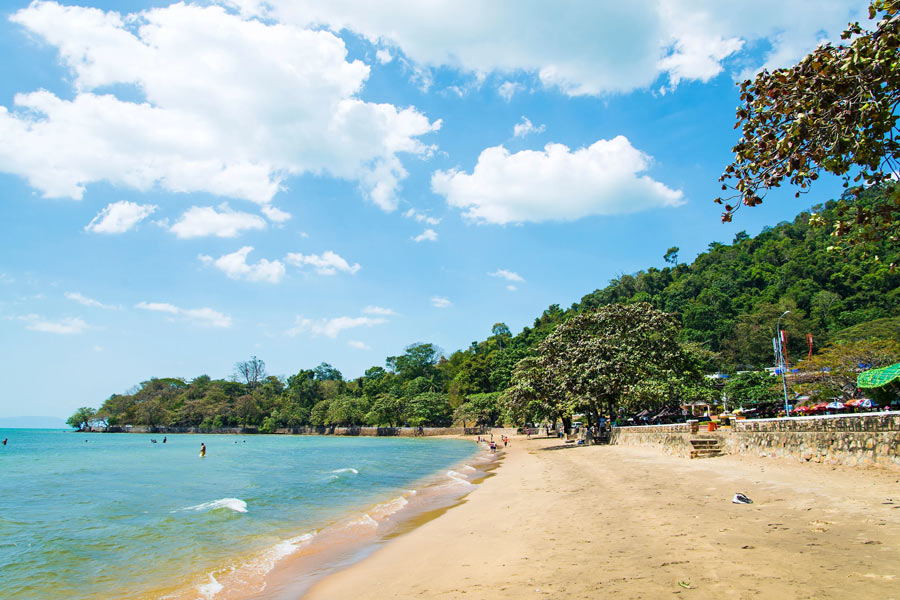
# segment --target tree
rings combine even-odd
[[[674,266],[677,265],[678,258],[678,254],[680,250],[678,246],[674,246],[669,248],[666,252],[663,257],[665,262],[670,264]]]
[[[817,389],[822,388],[848,399],[853,397],[856,387],[857,374],[862,370],[885,367],[900,361],[900,342],[893,340],[864,340],[860,341],[831,344],[810,359],[801,363],[801,371],[814,375],[814,381],[803,386],[802,391],[815,393]]]
[[[244,381],[251,390],[258,386],[262,380],[266,378],[265,364],[262,360],[257,358],[256,356],[252,356],[250,360],[239,362],[235,364],[235,370],[236,376]]]
[[[343,381],[342,373],[339,370],[328,363],[323,362],[314,369],[316,381]]]
[[[741,205],[754,206],[761,204],[768,190],[779,186],[787,179],[800,189],[796,195],[806,191],[822,172],[843,176],[847,187],[851,176],[867,185],[877,185],[900,173],[900,142],[897,107],[900,102],[900,63],[897,59],[897,49],[900,44],[900,0],[873,0],[869,9],[869,19],[880,18],[874,31],[863,30],[859,23],[852,24],[842,34],[843,44],[823,44],[792,68],[765,71],[740,85],[742,105],[738,107],[736,128],[742,127],[742,136],[733,149],[735,161],[726,167],[720,179],[723,190],[733,190],[735,195],[714,200],[725,207],[722,220],[727,223]],[[839,218],[834,225],[834,234],[838,236],[854,233],[851,243],[873,241],[887,235],[893,244],[898,241],[898,222],[900,218],[900,191],[895,190],[874,206],[845,204],[839,208]],[[814,216],[810,223],[824,223]]]
[[[738,406],[762,404],[781,400],[783,392],[781,385],[781,379],[774,377],[767,372],[761,372],[757,371],[738,374],[728,379],[723,390],[729,401]]]
[[[540,364],[550,377],[554,387],[552,398],[561,414],[571,414],[579,410],[596,416],[607,411],[613,416],[622,411],[635,411],[640,408],[657,408],[668,402],[680,400],[686,390],[701,384],[703,378],[696,362],[677,340],[678,323],[674,315],[655,310],[647,302],[627,305],[615,304],[578,315],[562,324],[540,344]]]
[[[417,377],[431,378],[436,372],[435,366],[443,353],[435,344],[427,343],[417,343],[406,346],[404,354],[397,356],[391,356],[386,359],[386,365],[404,381],[408,381]]]
[[[87,407],[80,407],[73,415],[67,419],[66,423],[73,428],[80,430],[86,430],[90,425],[91,421],[95,419],[96,415],[96,411],[94,409]]]

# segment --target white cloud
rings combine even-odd
[[[168,303],[147,302],[143,301],[135,305],[136,308],[155,312],[161,312],[175,316],[179,316],[197,325],[206,327],[227,328],[231,327],[232,323],[231,317],[222,313],[207,307],[192,309],[184,309]]]
[[[364,308],[362,312],[365,314],[372,314],[386,316],[394,316],[398,314],[393,310],[389,308],[380,307],[380,306],[369,305]]]
[[[380,64],[385,64],[390,63],[393,59],[393,57],[389,51],[385,49],[379,49],[376,53],[376,58]]]
[[[292,216],[291,214],[276,207],[269,205],[264,205],[261,209],[264,215],[271,221],[275,223],[281,223],[289,220]]]
[[[511,285],[507,285],[506,288],[507,290],[513,292],[518,290],[518,287],[510,284]]]
[[[245,246],[233,253],[224,255],[216,259],[206,255],[199,255],[200,260],[206,264],[211,264],[223,272],[231,279],[264,282],[276,284],[280,282],[285,274],[284,264],[278,260],[270,261],[264,258],[255,264],[247,264],[247,257],[252,250],[253,246]]]
[[[232,210],[224,203],[217,208],[193,206],[168,230],[183,239],[211,236],[227,238],[235,237],[245,230],[252,230],[265,229],[267,223],[257,215]]]
[[[532,123],[529,119],[522,115],[520,122],[515,125],[513,131],[514,137],[523,138],[527,135],[533,133],[540,133],[545,131],[545,125],[542,124],[536,127]]]
[[[506,81],[499,86],[498,87],[498,93],[506,102],[510,102],[515,93],[525,87],[518,83],[510,81]]]
[[[414,219],[416,222],[423,223],[433,226],[439,224],[441,220],[437,218],[429,216],[414,209],[415,208],[410,208],[405,212],[403,216],[410,219]]]
[[[131,229],[138,223],[156,210],[158,206],[152,205],[141,205],[127,201],[119,201],[109,204],[96,215],[84,229],[97,233],[116,234],[123,233]],[[0,106],[0,121],[2,121],[3,112]]]
[[[285,261],[298,267],[302,267],[306,265],[312,266],[318,274],[325,275],[334,275],[339,271],[354,274],[362,267],[357,263],[351,265],[342,257],[334,252],[329,250],[319,255],[313,254],[305,255],[301,253],[288,253],[285,258]]]
[[[775,0],[743,0],[729,3],[724,11],[720,0],[634,0],[630,2],[581,2],[549,14],[545,3],[524,3],[513,0],[462,0],[429,2],[411,6],[407,0],[349,0],[326,2],[310,0],[242,0],[242,5],[267,6],[267,16],[303,26],[325,24],[335,32],[347,28],[380,45],[393,45],[422,71],[446,65],[473,74],[497,73],[503,75],[523,72],[536,76],[544,86],[557,88],[570,95],[599,95],[649,87],[663,75],[673,83],[688,79],[706,81],[723,70],[723,63],[748,47],[772,46],[763,59],[770,68],[791,63],[816,46],[823,31],[833,40],[849,20],[863,19],[867,3],[857,0],[819,0],[812,9],[810,3]],[[506,80],[498,91],[507,102],[517,90],[517,84]],[[749,51],[741,57],[752,58]]]
[[[304,332],[308,332],[315,336],[325,336],[331,338],[335,338],[344,330],[362,327],[371,327],[388,322],[385,318],[362,317],[350,317],[346,316],[331,318],[326,318],[315,320],[305,318],[298,316],[295,320],[294,326],[285,332],[288,336],[292,337]]]
[[[371,350],[371,347],[361,341],[352,340],[348,340],[348,346],[355,349],[362,350]]]
[[[426,228],[421,234],[412,238],[417,243],[424,241],[437,241],[438,235],[436,231],[430,228]]]
[[[251,18],[254,2],[241,2],[243,17],[220,6],[179,3],[130,14],[37,1],[13,14],[11,20],[58,51],[61,63],[70,70],[74,93],[60,96],[45,90],[16,94],[13,110],[0,106],[0,171],[21,175],[46,197],[81,198],[87,185],[101,181],[146,191],[156,186],[175,193],[204,192],[268,205],[287,177],[309,173],[356,181],[364,194],[384,210],[394,210],[398,186],[407,174],[399,157],[404,154],[426,155],[433,150],[418,138],[441,127],[414,108],[361,101],[359,95],[371,69],[359,60],[348,60],[345,42],[329,31]],[[123,85],[143,95],[139,101],[124,101],[109,90]]]
[[[447,308],[452,306],[452,302],[448,298],[435,296],[431,298],[432,307],[441,308]]]
[[[55,321],[46,320],[39,316],[34,314],[19,317],[19,319],[27,322],[26,328],[33,331],[63,335],[67,335],[80,334],[90,327],[83,319],[77,317],[73,318],[65,318]]]
[[[513,282],[524,282],[525,280],[518,274],[514,272],[504,269],[499,269],[487,275],[500,278]]]
[[[115,310],[119,308],[118,306],[104,304],[94,299],[85,296],[78,292],[65,292],[64,296],[68,299],[89,307],[99,308],[109,310]]]
[[[672,189],[646,175],[641,175],[651,165],[651,158],[633,147],[626,137],[619,136],[611,140],[600,140],[588,147],[573,151],[561,144],[548,144],[543,151],[528,150],[511,154],[502,145],[483,150],[471,175],[455,170],[434,172],[431,183],[433,191],[445,197],[450,205],[464,210],[464,217],[480,223],[500,224],[551,221],[570,221],[593,215],[625,214],[660,207],[674,207],[684,203],[681,191]]]

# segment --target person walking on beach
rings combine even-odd
[[[206,452],[206,448],[204,443],[201,443],[200,455],[198,455],[202,458],[205,457]]]

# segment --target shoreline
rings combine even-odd
[[[468,457],[427,474],[403,487],[378,496],[304,532],[298,531],[276,543],[233,558],[211,570],[205,569],[186,575],[179,584],[159,587],[141,594],[139,598],[164,598],[168,600],[202,599],[207,600],[270,600],[299,597],[313,584],[321,578],[352,565],[370,554],[383,544],[463,501],[466,495],[485,479],[491,477],[498,460],[474,444],[474,440],[460,436],[440,436],[446,439],[455,439],[473,443],[473,452]]]
[[[610,446],[570,447],[553,440],[513,438],[500,467],[463,502],[384,545],[363,560],[319,581],[302,598],[320,600],[351,595],[357,598],[518,598],[540,595],[592,598],[600,596],[643,598],[682,593],[701,598],[728,597],[846,597],[849,589],[858,598],[898,598],[900,539],[900,476],[894,471],[876,468],[864,469],[743,456],[693,460],[667,456],[654,449]],[[736,491],[755,499],[752,505],[732,504]]]

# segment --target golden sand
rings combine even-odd
[[[619,598],[900,598],[900,473],[893,470],[857,469],[737,456],[692,461],[663,455],[651,449],[604,446],[559,448],[558,440],[513,438],[499,468],[459,504],[433,520],[423,516],[420,525],[391,541],[364,560],[321,581],[304,597],[316,600],[343,598]],[[742,492],[755,501],[750,505],[732,504],[734,493]]]

